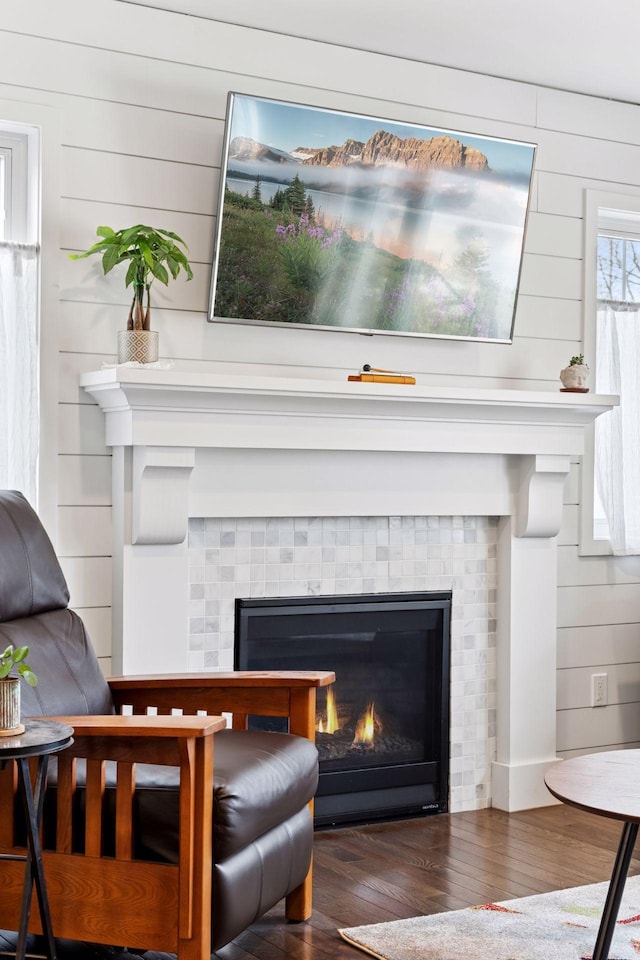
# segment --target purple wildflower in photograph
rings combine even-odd
[[[338,243],[342,238],[342,231],[340,228],[336,228],[331,234],[327,234],[322,240],[321,246],[326,249]]]
[[[468,295],[468,296],[464,298],[461,305],[464,316],[469,317],[472,315],[475,309],[475,302],[472,296]]]

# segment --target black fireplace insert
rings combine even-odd
[[[425,592],[236,600],[235,639],[235,667],[240,670],[295,669],[336,671],[336,684],[318,692],[316,738],[320,759],[320,785],[314,806],[317,827],[446,812],[448,803],[451,592]],[[279,719],[251,717],[250,725],[264,729],[281,729]]]

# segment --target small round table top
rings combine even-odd
[[[24,719],[25,732],[10,736],[0,738],[0,761],[32,756],[40,756],[61,751],[71,744],[74,732],[73,727],[62,722],[37,717]]]
[[[598,815],[629,822],[640,823],[640,749],[628,749],[589,754],[561,761],[547,771],[545,782],[551,793],[559,800]]]

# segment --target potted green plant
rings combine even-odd
[[[38,683],[37,676],[27,661],[29,646],[16,647],[10,643],[0,655],[0,736],[10,736],[24,731],[24,727],[20,721],[20,681],[23,680],[33,687]]]
[[[127,329],[118,333],[118,363],[134,361],[146,363],[158,360],[158,332],[151,330],[150,286],[155,279],[167,286],[171,278],[176,279],[182,269],[185,273],[187,281],[193,278],[193,272],[186,256],[187,244],[176,234],[167,230],[137,224],[131,227],[115,231],[109,226],[98,226],[96,233],[101,239],[84,252],[69,255],[71,259],[82,259],[98,253],[102,255],[102,267],[105,275],[120,263],[129,262],[125,278],[125,287],[133,286],[133,294],[127,322]]]
[[[586,384],[590,371],[588,366],[584,361],[584,357],[582,353],[571,358],[569,365],[560,371],[560,379],[563,385],[561,389],[565,392],[588,392],[588,388]]]

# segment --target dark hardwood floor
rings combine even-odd
[[[319,832],[316,836],[314,860],[314,913],[308,924],[285,924],[281,905],[231,943],[213,955],[220,960],[357,960],[365,955],[343,943],[335,932],[337,928],[462,908],[474,904],[514,898],[587,883],[608,880],[620,833],[620,824],[560,805],[512,814],[488,810]],[[58,941],[58,960],[132,960],[125,951]],[[640,846],[630,868],[630,875],[640,873]],[[168,955],[148,952],[145,960],[164,960]],[[6,934],[7,950],[14,938]]]

